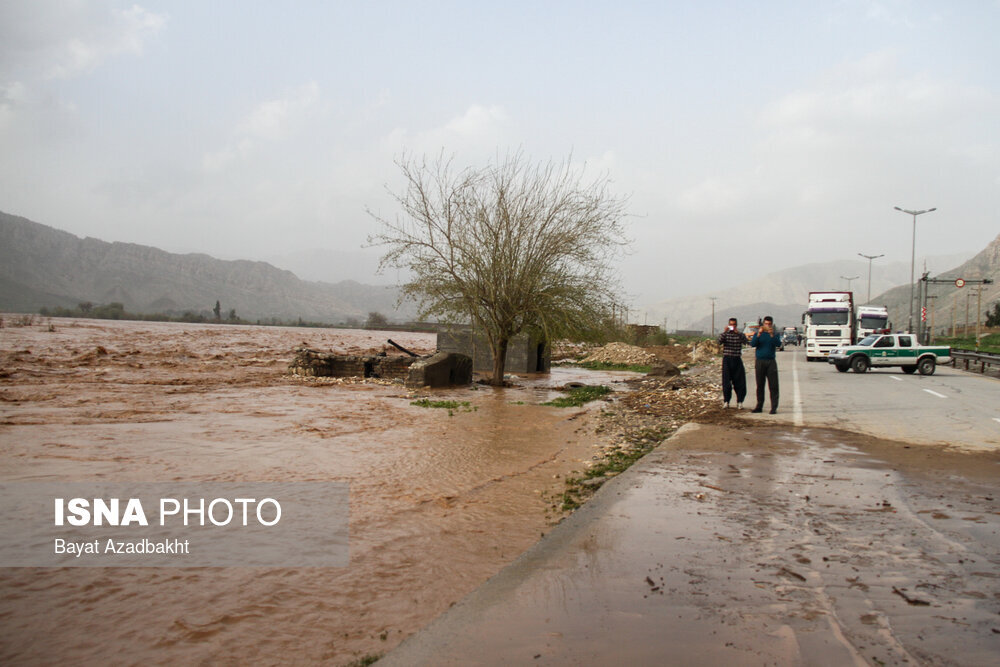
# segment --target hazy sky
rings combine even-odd
[[[377,252],[358,250],[374,227],[364,208],[394,212],[384,188],[400,185],[393,159],[403,153],[454,154],[458,164],[482,164],[496,154],[519,149],[535,160],[574,158],[593,176],[609,173],[617,193],[630,196],[632,254],[622,263],[624,282],[636,305],[740,282],[791,265],[884,253],[892,260],[909,259],[912,222],[892,207],[940,209],[918,219],[917,254],[940,254],[981,249],[1000,232],[1000,0],[965,1],[693,2],[156,2],[0,0],[0,210],[82,235],[234,258],[285,258],[283,266],[315,277],[318,251],[336,251],[325,264],[326,278],[340,279],[360,265],[371,270],[352,276],[363,282],[393,281],[373,274]]]

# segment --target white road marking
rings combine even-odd
[[[796,426],[803,426],[802,408],[800,392],[799,379],[797,364],[798,354],[794,354],[793,357],[792,369],[793,373],[793,424]]]
[[[1000,422],[1000,418],[994,418],[993,417],[994,421]]]
[[[924,391],[940,398],[946,398],[948,397],[944,395],[929,389],[924,389]]]
[[[904,381],[900,378],[895,376],[890,376],[889,375],[890,379],[897,381]]]

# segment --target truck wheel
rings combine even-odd
[[[844,362],[839,362],[834,365],[839,372],[844,373],[848,371],[850,367],[848,363]]]
[[[850,362],[850,366],[853,371],[857,373],[864,373],[868,371],[870,367],[870,362],[867,356],[860,354],[853,357]]]
[[[902,367],[902,371],[907,374],[912,374],[916,372],[917,370],[917,366],[915,365],[905,365],[903,366]]]
[[[931,357],[926,357],[919,360],[917,367],[921,375],[933,375],[935,371],[936,363],[935,359]]]

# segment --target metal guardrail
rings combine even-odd
[[[964,370],[977,370],[974,368],[970,369],[970,363],[974,365],[979,364],[979,373],[985,373],[987,367],[995,367],[1000,368],[1000,354],[981,352],[974,352],[952,349],[951,352],[951,365],[956,368],[961,361],[964,365]]]

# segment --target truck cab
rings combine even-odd
[[[833,349],[851,344],[855,341],[854,304],[852,292],[831,291],[827,292],[810,292],[808,307],[802,318],[804,329],[807,361],[821,361],[827,358]]]
[[[857,308],[856,331],[856,340],[861,341],[867,336],[874,333],[879,334],[890,333],[892,325],[889,321],[889,315],[887,307],[883,306],[860,306]]]

